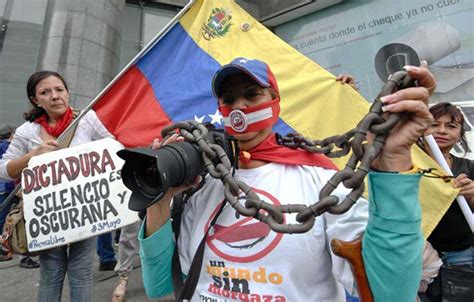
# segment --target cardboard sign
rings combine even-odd
[[[36,156],[30,159],[28,167],[22,171],[22,183],[28,247],[30,251],[38,251],[82,240],[100,234],[108,232],[132,223],[138,220],[138,214],[128,209],[128,203],[131,193],[122,182],[120,173],[124,162],[115,153],[124,147],[118,142],[110,138],[100,140]]]

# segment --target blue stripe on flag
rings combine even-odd
[[[217,101],[212,94],[211,83],[214,74],[220,66],[218,62],[196,44],[178,22],[136,65],[149,81],[157,98],[163,109],[173,122],[203,118],[202,122],[213,122],[212,117],[217,111]],[[274,130],[284,134],[294,131],[280,119]],[[219,128],[223,124],[214,124]]]
[[[203,122],[210,121],[209,114],[214,114],[217,109],[217,100],[212,96],[211,85],[211,81],[215,72],[221,65],[200,48],[190,37],[178,22],[157,44],[136,64],[149,81],[157,98],[163,109],[174,122],[179,121],[193,119],[195,114],[198,117],[206,116]]]

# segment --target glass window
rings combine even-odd
[[[35,71],[39,52],[43,22],[45,15],[47,0],[38,0],[34,1],[22,0],[9,0],[5,1],[0,1],[0,11],[3,30],[0,36],[0,93],[1,97],[0,102],[0,125],[7,124],[11,124],[16,126],[20,125],[23,121],[22,113],[28,110],[29,104],[26,95],[26,82],[29,76]]]
[[[177,13],[177,11],[160,10],[151,8],[149,9],[145,9],[144,24],[144,41],[145,45],[151,41],[174,17]]]
[[[140,26],[141,12],[139,6],[130,5],[126,5],[123,12],[124,16],[122,27],[122,45],[120,59],[120,69],[123,69],[134,57],[141,49],[139,44],[140,38]]]
[[[158,8],[145,7],[143,11],[143,21],[142,18],[142,12],[140,7],[135,5],[126,5],[124,12],[124,19],[122,31],[122,49],[120,63],[121,68],[125,67],[145,45],[153,39],[173,18],[177,14],[177,10],[157,9]]]

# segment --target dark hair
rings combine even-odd
[[[0,127],[0,140],[4,140],[9,139],[14,132],[15,131],[15,127],[11,125],[5,125]]]
[[[32,98],[35,97],[36,89],[37,84],[44,79],[53,76],[61,80],[66,90],[69,91],[66,83],[62,76],[58,73],[53,71],[43,70],[44,71],[39,71],[32,74],[28,79],[26,88],[27,96],[29,100],[33,107],[32,109],[27,112],[23,114],[25,120],[32,122],[39,117],[44,114],[46,114],[46,111],[33,102]]]
[[[434,105],[429,109],[435,120],[443,116],[447,115],[451,117],[451,122],[458,122],[461,126],[461,144],[464,150],[467,150],[467,141],[465,136],[466,128],[464,115],[458,107],[450,103],[446,102],[442,102]]]

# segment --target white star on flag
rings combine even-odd
[[[204,115],[200,117],[196,117],[198,116],[194,115],[194,120],[199,123],[203,123],[205,116],[206,115]]]
[[[221,122],[222,116],[219,111],[220,110],[216,110],[215,114],[208,114],[208,115],[212,120],[211,119],[211,124],[219,123],[217,124],[221,125]]]

